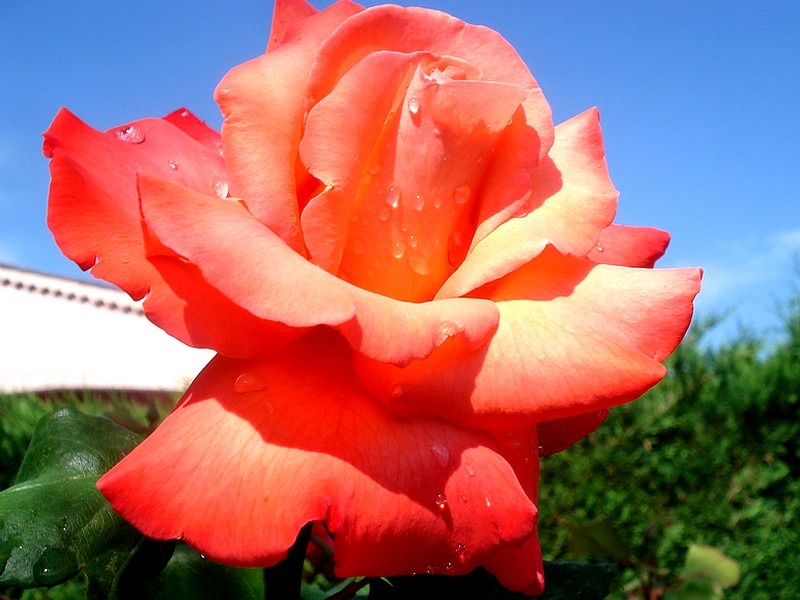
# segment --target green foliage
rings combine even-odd
[[[0,494],[0,584],[24,587],[51,586],[65,582],[80,573],[86,578],[88,597],[106,598],[133,577],[138,577],[148,570],[160,571],[171,553],[140,534],[117,515],[96,488],[96,480],[139,442],[138,436],[104,418],[88,416],[66,408],[42,418],[34,431],[30,445],[17,475],[17,483]]]
[[[568,532],[589,521],[608,519],[629,545],[640,569],[626,569],[622,580],[629,590],[640,584],[681,586],[684,596],[671,592],[671,598],[715,598],[720,589],[706,580],[684,586],[686,550],[693,542],[718,548],[741,566],[741,581],[725,592],[725,598],[769,599],[794,598],[800,587],[800,574],[792,559],[800,542],[800,297],[787,308],[785,336],[768,347],[755,337],[744,335],[716,349],[702,346],[702,324],[670,358],[667,379],[637,402],[612,410],[610,418],[595,433],[566,452],[543,459],[540,506],[541,516],[540,536],[546,556],[564,561],[575,558],[582,547],[571,548]]]

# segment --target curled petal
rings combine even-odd
[[[665,252],[670,240],[670,236],[667,232],[654,228],[625,226],[613,224],[601,231],[600,237],[594,249],[589,253],[588,257],[595,262],[606,264],[635,267],[653,267],[655,263]]]
[[[212,560],[239,566],[269,566],[284,557],[300,528],[309,521],[323,520],[334,539],[338,574],[382,576],[442,569],[454,574],[470,572],[499,546],[525,544],[533,535],[538,512],[497,443],[487,433],[455,427],[437,419],[395,417],[366,396],[348,365],[348,350],[337,337],[327,334],[309,336],[272,360],[244,361],[216,358],[208,365],[163,425],[98,482],[98,486],[118,512],[146,535],[160,539],[182,538]],[[528,545],[530,563],[538,560],[538,547]]]
[[[568,417],[542,422],[537,425],[539,440],[539,456],[547,456],[562,451],[591,433],[601,425],[609,415],[609,409],[602,409]]]
[[[103,133],[92,128],[65,109],[61,109],[44,136],[44,154],[51,158],[52,179],[48,209],[48,225],[63,252],[86,270],[91,268],[93,275],[118,285],[136,299],[140,299],[158,276],[144,258],[143,243],[136,184],[136,171],[145,170],[193,189],[213,192],[215,181],[225,181],[226,173],[221,157],[168,122],[160,119],[145,119]]]
[[[602,230],[610,224],[615,214],[617,193],[608,176],[597,110],[589,110],[556,127],[556,138],[548,157],[538,166],[532,177],[526,216],[511,219],[499,225],[475,245],[461,266],[438,292],[437,297],[461,296],[522,266],[540,253],[547,241],[562,253],[585,257],[596,245]],[[480,238],[480,228],[475,238]]]
[[[333,276],[299,256],[271,231],[263,226],[238,202],[210,197],[143,175],[139,184],[144,218],[149,234],[148,251],[151,261],[166,260],[163,264],[188,263],[195,266],[201,278],[234,304],[259,319],[298,328],[328,325],[338,328],[357,351],[378,360],[399,364],[427,356],[448,339],[455,337],[465,340],[471,346],[480,345],[495,331],[498,318],[497,306],[487,300],[465,298],[416,304],[399,301],[359,289]]]
[[[221,135],[185,108],[180,108],[165,116],[164,120],[170,123],[217,154],[221,152]]]
[[[215,96],[224,116],[222,138],[226,161],[236,186],[253,214],[298,253],[304,253],[297,196],[296,163],[298,146],[302,132],[308,74],[321,43],[343,20],[362,9],[351,2],[338,2],[325,10],[292,23],[284,34],[284,42],[265,54],[236,67],[227,73],[217,88]]]
[[[402,405],[404,410],[435,414],[473,426],[500,427],[516,423],[535,423],[606,408],[638,397],[663,377],[664,367],[659,363],[679,344],[692,316],[692,299],[699,290],[701,273],[698,269],[651,270],[602,265],[561,255],[550,249],[523,268],[475,292],[497,301],[501,317],[497,332],[480,352],[466,352],[458,358],[433,353],[428,359],[415,362],[402,369],[365,360],[357,363],[358,371],[368,388],[390,405]],[[391,393],[401,388],[402,396]]]

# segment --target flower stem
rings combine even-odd
[[[301,600],[301,586],[303,567],[312,527],[312,523],[307,523],[300,531],[294,544],[290,549],[285,559],[271,567],[264,568],[265,600]]]

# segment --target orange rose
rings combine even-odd
[[[536,535],[538,456],[566,447],[599,425],[610,406],[634,399],[663,377],[662,361],[678,344],[688,325],[700,279],[699,269],[649,269],[667,246],[663,232],[612,225],[618,195],[608,178],[597,112],[592,109],[554,128],[549,107],[526,65],[498,33],[431,10],[383,6],[367,9],[343,0],[320,12],[301,0],[279,0],[267,53],[228,72],[215,93],[225,118],[221,137],[184,110],[99,133],[63,109],[45,135],[45,153],[52,158],[49,224],[62,250],[79,264],[142,299],[149,319],[185,343],[218,351],[160,428],[100,481],[99,487],[119,513],[150,537],[184,539],[210,558],[233,565],[266,566],[281,560],[305,522],[324,522],[335,543],[336,570],[341,575],[462,574],[482,565],[509,588],[534,593],[542,587],[541,556]]]

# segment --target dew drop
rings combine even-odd
[[[449,560],[446,564],[445,569],[446,571],[450,571],[454,568],[454,564],[450,561]]]
[[[441,208],[442,204],[442,198],[438,195],[434,197],[433,204],[434,208],[438,209]]]
[[[276,413],[276,409],[275,405],[271,402],[267,401],[265,404],[265,409],[268,414],[273,415]]]
[[[422,196],[418,194],[415,197],[412,204],[412,208],[416,211],[422,211],[424,207],[425,202],[423,196]]]
[[[470,187],[465,184],[459,186],[454,189],[453,196],[456,204],[462,205],[468,202],[470,197],[471,191]]]
[[[76,574],[79,570],[79,566],[75,557],[70,553],[63,549],[50,547],[45,547],[36,561],[33,566],[33,578],[35,583],[39,586],[45,586],[50,587]]]
[[[441,334],[445,337],[450,337],[456,335],[458,331],[457,327],[451,322],[447,321],[443,321],[440,326],[440,330]]]
[[[407,104],[409,112],[413,115],[418,115],[420,108],[419,100],[413,97],[409,99]]]
[[[428,565],[426,568],[426,570],[427,574],[431,575],[436,573],[436,568],[432,565]]]
[[[259,391],[266,388],[266,383],[260,375],[254,372],[245,372],[238,376],[234,383],[234,391],[241,394],[251,392]]]
[[[418,240],[414,235],[410,235],[409,238],[408,242],[408,246],[412,248],[416,248],[418,244]]]
[[[171,160],[169,160],[168,163],[170,169],[173,170],[173,171],[178,169],[178,165],[175,161]]]
[[[181,117],[185,118],[189,117],[189,113],[190,114],[188,110],[183,110],[180,114]]]
[[[226,198],[228,195],[229,187],[226,181],[219,180],[214,183],[214,190],[216,194],[220,198]]]
[[[444,493],[440,493],[435,496],[434,502],[436,506],[437,506],[439,510],[444,510],[447,504],[447,498]]]
[[[391,392],[391,396],[396,399],[401,397],[403,394],[403,390],[402,386],[398,384],[394,386]]]
[[[384,222],[388,221],[391,216],[391,208],[385,206],[380,209],[378,213],[378,217],[379,221]]]
[[[468,496],[466,495],[461,495],[461,498],[462,502],[467,503],[468,501]]]
[[[428,262],[424,256],[416,255],[411,255],[408,260],[409,266],[411,270],[420,275],[429,275],[431,271],[430,266]]]
[[[129,125],[119,129],[115,135],[116,138],[124,142],[134,144],[141,144],[145,139],[145,135],[141,128],[133,125]]]
[[[455,551],[457,555],[461,555],[465,552],[466,548],[465,544],[458,543],[455,548]]]
[[[395,258],[399,259],[403,257],[405,253],[406,249],[406,244],[402,241],[396,241],[392,246],[391,251],[391,255]]]
[[[368,173],[364,173],[361,177],[359,181],[360,185],[364,185],[368,184],[371,180],[371,176]]]
[[[468,476],[473,477],[475,476],[475,472],[474,468],[470,465],[465,465],[465,470]]]
[[[602,246],[598,245],[597,247],[597,251],[601,253],[604,251],[604,250]]]
[[[380,165],[376,163],[369,168],[369,174],[372,175],[377,175],[380,170]]]
[[[394,186],[390,186],[387,191],[385,195],[385,200],[386,204],[393,208],[397,208],[399,203],[400,197],[400,192],[398,187]]]
[[[441,467],[445,468],[449,463],[449,451],[447,447],[438,443],[434,443],[430,448],[435,458]]]
[[[485,501],[486,507],[491,507],[491,502],[489,498],[488,499],[488,495],[486,498],[485,496]]]

